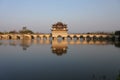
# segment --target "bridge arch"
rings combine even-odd
[[[60,41],[64,40],[64,37],[60,35],[58,35],[57,38],[58,41]]]
[[[77,35],[74,35],[73,38],[74,42],[75,41],[78,39]]]
[[[81,41],[85,40],[85,37],[82,35],[80,35],[80,39]]]
[[[92,39],[88,34],[86,37],[86,40],[90,41]]]
[[[16,38],[18,40],[22,39],[22,36],[17,35]]]
[[[31,37],[30,35],[31,39],[35,39],[35,38],[32,34]]]
[[[69,34],[67,37],[68,41],[71,40],[72,40],[72,38]]]
[[[107,40],[109,40],[111,38],[108,34],[105,38]]]
[[[43,40],[47,40],[47,36],[45,35],[43,35]]]
[[[1,41],[2,37],[0,34],[0,39]]]
[[[50,40],[51,36],[51,34],[44,34],[44,37],[47,39],[45,40]]]
[[[2,35],[0,33],[0,39],[2,39]]]
[[[98,38],[95,34],[93,37],[93,40],[97,40]]]
[[[43,35],[39,34],[41,35],[37,35],[37,37],[40,41],[41,40],[43,39]]]
[[[28,39],[31,40],[32,39],[31,35],[24,35],[23,37],[24,39]]]
[[[37,40],[41,40],[41,38],[38,34],[37,36]]]
[[[7,38],[8,39],[10,40],[14,38],[10,35],[8,35]]]
[[[104,40],[105,39],[101,34],[98,39],[100,40]]]

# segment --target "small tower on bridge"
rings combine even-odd
[[[54,39],[55,38],[62,37],[63,39],[67,38],[68,35],[67,30],[68,32],[67,25],[62,23],[63,22],[57,22],[57,23],[52,25],[52,30],[51,28],[52,34],[52,38]]]

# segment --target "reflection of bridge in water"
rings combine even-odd
[[[67,53],[67,48],[68,50],[69,45],[115,45],[116,47],[120,47],[120,42],[109,41],[105,40],[100,41],[98,40],[94,41],[96,40],[89,40],[91,41],[87,40],[61,40],[56,39],[52,40],[4,40],[0,41],[0,45],[4,45],[17,46],[19,45],[20,46],[24,49],[22,50],[28,50],[26,49],[33,45],[43,45],[41,44],[51,45],[51,48],[52,52],[58,55],[61,55]]]

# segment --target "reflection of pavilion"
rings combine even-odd
[[[67,53],[67,51],[68,45],[67,40],[60,40],[60,41],[56,39],[52,40],[52,45],[51,49],[52,47],[52,52],[58,55],[58,56],[63,54]]]

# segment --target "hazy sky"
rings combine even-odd
[[[110,31],[120,30],[120,0],[0,0],[0,31],[18,30],[22,28],[24,26],[28,26],[26,27],[36,32],[52,32],[50,31],[52,24],[53,24],[60,21],[68,25],[69,31],[70,32],[83,32]]]

